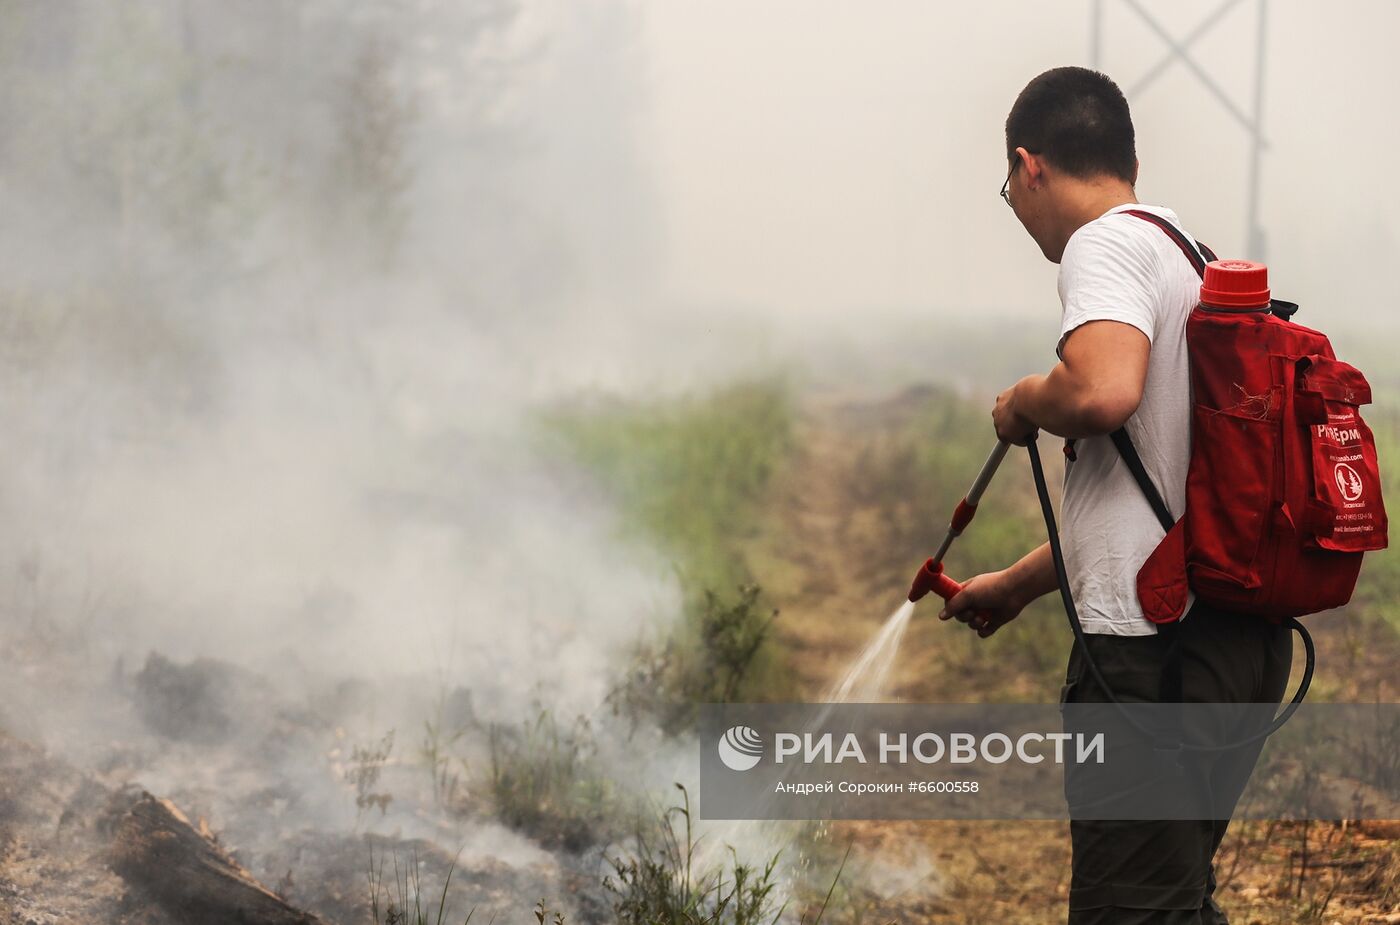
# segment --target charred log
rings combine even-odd
[[[177,919],[220,925],[326,925],[322,919],[293,907],[259,882],[208,836],[195,828],[174,804],[143,792],[134,800],[114,807],[109,817],[112,835],[109,859],[112,869],[136,891],[148,897]]]

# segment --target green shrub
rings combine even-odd
[[[561,727],[552,714],[542,709],[534,719],[515,727],[494,723],[488,728],[491,759],[490,791],[495,815],[505,824],[527,834],[546,847],[559,847],[576,852],[615,837],[626,814],[626,802],[599,767],[589,722],[580,717],[571,727]]]
[[[760,590],[756,585],[739,586],[737,598],[731,601],[706,590],[700,610],[658,645],[640,644],[634,653],[630,668],[607,698],[615,713],[632,718],[650,717],[666,732],[675,734],[693,726],[700,703],[751,701],[776,687],[771,679],[775,669],[771,652],[764,647],[777,610],[763,612],[759,604]]]

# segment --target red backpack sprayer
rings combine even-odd
[[[1144,615],[1164,635],[1174,634],[1186,608],[1188,589],[1207,605],[1288,625],[1301,636],[1307,659],[1295,697],[1265,730],[1242,741],[1218,745],[1177,743],[1193,752],[1226,750],[1263,739],[1282,726],[1305,698],[1314,670],[1315,646],[1298,617],[1347,604],[1354,589],[1363,553],[1387,546],[1387,528],[1374,438],[1358,412],[1372,397],[1361,371],[1336,359],[1326,336],[1290,321],[1298,305],[1270,298],[1266,266],[1244,261],[1220,261],[1205,247],[1203,256],[1178,229],[1153,213],[1130,212],[1166,232],[1202,277],[1201,301],[1189,316],[1186,328],[1192,390],[1191,448],[1184,515],[1173,518],[1123,427],[1110,436],[1166,533],[1137,575],[1137,591]],[[977,505],[1010,446],[999,441],[956,510],[942,544],[917,572],[908,597],[912,603],[932,592],[948,601],[963,588],[943,571],[943,556],[974,518]],[[1033,435],[1027,448],[1064,607],[1088,671],[1115,704],[1119,703],[1089,653],[1071,593],[1040,456]],[[1165,666],[1164,690],[1182,691],[1180,646],[1171,645]],[[1071,441],[1065,455],[1074,459]]]

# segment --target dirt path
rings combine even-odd
[[[870,428],[858,415],[862,406],[835,398],[813,403],[799,425],[798,448],[790,470],[781,476],[768,534],[763,537],[758,550],[759,568],[781,609],[780,631],[784,645],[792,654],[790,664],[796,673],[799,693],[805,699],[817,699],[903,597],[899,587],[874,587],[865,560],[875,538],[872,523],[880,514],[853,498],[853,472]]]
[[[798,434],[800,448],[778,481],[764,529],[749,551],[756,573],[782,612],[778,632],[802,699],[817,700],[904,596],[897,563],[907,558],[911,574],[924,550],[888,550],[889,520],[905,514],[863,484],[871,451],[887,445],[919,409],[925,393],[915,390],[892,397],[847,393],[816,396],[805,402]],[[871,822],[840,823],[828,829],[834,843],[853,842],[864,872],[884,896],[872,899],[863,911],[876,919],[952,923],[1037,923],[1062,921],[1068,892],[1068,825],[1062,822]],[[1237,824],[1217,861],[1223,882],[1220,896],[1236,922],[1400,922],[1400,833],[1391,824],[1281,824]],[[1394,698],[1392,671],[1400,648],[1390,632],[1336,621],[1318,627],[1320,658],[1338,670],[1319,675],[1336,699]],[[891,700],[953,699],[956,665],[902,653],[891,686]],[[932,604],[917,612],[906,648],[928,650],[956,628],[931,621]],[[1011,685],[1020,698],[1035,701],[1054,692],[1032,690],[1038,683]],[[1300,879],[1302,851],[1312,858]]]

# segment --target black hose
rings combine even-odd
[[[1157,735],[1142,726],[1114,694],[1090,654],[1070,589],[1054,514],[1035,437],[1033,434],[1027,448],[1036,489],[1045,522],[1057,580],[1062,599],[1074,636],[1090,674],[1130,725],[1150,738]],[[1315,648],[1311,636],[1296,618],[1290,616],[1284,624],[1299,633],[1304,646],[1306,658],[1304,672],[1297,691],[1291,701],[1265,730],[1236,742],[1219,745],[1180,744],[1181,749],[1202,752],[1214,752],[1232,750],[1261,741],[1281,728],[1299,707],[1309,688],[1315,667]]]

